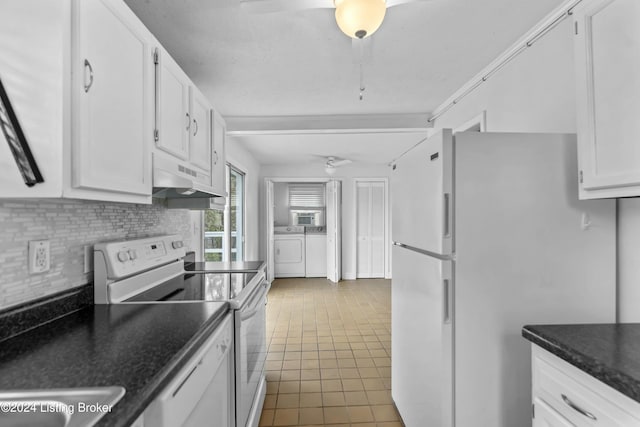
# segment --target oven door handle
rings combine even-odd
[[[250,312],[243,314],[240,315],[240,317],[241,321],[245,321],[253,317],[257,314],[260,309],[261,308],[257,308],[255,309],[250,311]]]
[[[260,301],[266,296],[267,292],[267,288],[265,287],[264,282],[259,286],[262,287],[262,291],[258,292],[254,297],[251,302],[257,301],[257,303],[253,305],[253,309],[245,313],[240,313],[240,320],[243,321],[247,320],[256,315],[261,308],[260,305]],[[253,304],[248,304],[251,305]]]

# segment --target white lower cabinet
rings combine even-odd
[[[638,403],[556,356],[533,344],[532,349],[532,379],[533,427],[597,426],[602,427],[635,427],[640,426],[640,403]]]
[[[533,420],[533,427],[570,427],[575,426],[568,421],[568,420],[542,400],[538,398],[534,398],[534,404],[535,412]]]
[[[232,314],[227,314],[224,320],[215,331],[170,383],[149,406],[143,414],[144,427],[197,427],[204,426],[231,427],[235,425],[234,377],[233,328]]]

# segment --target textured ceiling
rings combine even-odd
[[[561,0],[435,0],[412,3],[390,8],[380,30],[371,37],[371,54],[364,67],[365,100],[358,100],[359,75],[350,39],[341,33],[334,22],[333,10],[323,9],[265,14],[250,14],[235,0],[125,0],[129,5],[181,65],[224,116],[253,116],[428,113],[433,110],[458,88],[561,2]]]
[[[561,0],[426,0],[389,8],[382,26],[371,38],[366,50],[363,72],[366,89],[364,100],[359,100],[359,67],[351,40],[338,30],[332,9],[320,9],[252,15],[235,0],[125,0],[226,119],[232,134],[228,143],[241,143],[262,164],[323,164],[323,156],[331,155],[352,159],[355,166],[386,164],[424,138],[427,115],[563,1]],[[328,133],[321,130],[316,134],[296,131],[314,129],[322,129],[416,128],[414,132],[379,133]]]

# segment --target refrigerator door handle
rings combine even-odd
[[[443,238],[451,238],[451,232],[450,228],[451,222],[450,193],[444,193],[443,204]]]
[[[444,279],[443,282],[443,324],[451,324],[451,313],[450,300],[451,302],[450,293],[450,279]]]

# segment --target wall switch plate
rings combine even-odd
[[[89,245],[85,245],[84,248],[84,264],[83,273],[89,273],[93,271],[93,246]]]
[[[34,274],[46,272],[50,269],[50,244],[49,240],[43,240],[39,241],[28,241],[28,250],[29,270],[30,274]]]

